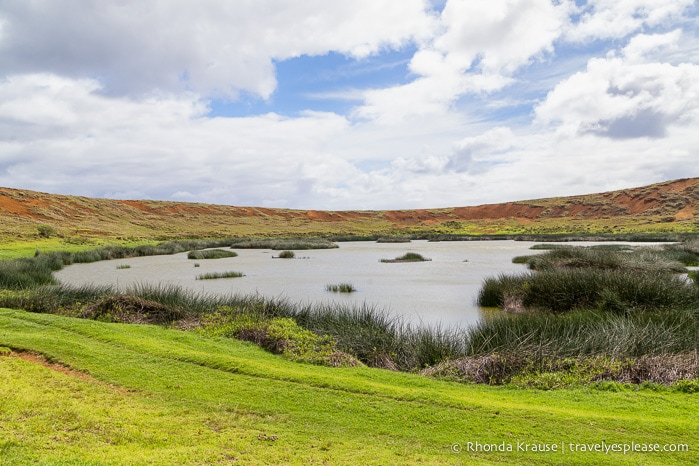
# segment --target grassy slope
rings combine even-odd
[[[123,201],[48,194],[0,187],[0,244],[20,240],[36,242],[35,247],[45,250],[54,249],[55,235],[60,235],[63,244],[73,247],[130,241],[156,241],[197,237],[328,235],[452,234],[539,234],[699,232],[699,178],[667,182],[639,188],[588,195],[532,200],[467,207],[389,211],[320,211],[248,207],[155,201]],[[38,227],[51,227],[54,237],[47,240],[39,239]]]
[[[696,414],[699,410],[699,396],[668,392],[603,392],[580,389],[547,392],[438,382],[417,376],[365,368],[336,369],[292,363],[239,341],[208,339],[195,334],[153,327],[103,323],[0,309],[0,346],[38,353],[88,375],[65,374],[13,356],[0,357],[0,464],[25,464],[36,461],[46,464],[225,464],[233,461],[242,464],[579,464],[694,464],[699,438]],[[690,444],[690,453],[603,454],[599,453],[453,453],[451,445],[471,441],[494,443],[538,442],[555,443],[641,442]]]

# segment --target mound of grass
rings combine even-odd
[[[109,322],[118,322],[140,324],[148,323],[153,324],[163,324],[183,318],[183,312],[156,302],[128,295],[116,295],[103,298],[85,307],[79,317]]]
[[[397,257],[394,259],[381,259],[380,262],[387,263],[410,262],[418,262],[429,261],[432,259],[424,258],[421,254],[412,252],[408,252],[402,256]]]
[[[238,313],[235,309],[225,306],[220,308],[213,314],[207,316],[203,319],[201,332],[210,336],[224,336],[252,342],[275,354],[279,354],[294,361],[337,367],[344,366],[355,366],[360,365],[359,361],[348,354],[340,352],[337,348],[336,341],[330,335],[321,336],[301,327],[292,318],[269,318],[259,315]]]
[[[131,265],[125,264],[121,265],[119,265],[115,268],[118,270],[129,269],[131,268]]]
[[[331,285],[326,285],[326,291],[346,293],[350,293],[356,291],[356,288],[350,283],[339,283],[341,284]]]
[[[519,263],[526,263],[531,270],[544,271],[563,268],[575,269],[590,268],[609,270],[646,271],[680,273],[685,270],[683,264],[679,262],[677,256],[674,252],[662,249],[652,248],[635,248],[631,250],[627,250],[616,248],[606,249],[587,247],[570,246],[551,249],[545,253],[536,255],[515,257],[512,262]]]
[[[291,259],[295,257],[295,253],[294,252],[289,250],[286,250],[279,253],[278,258],[287,259]]]
[[[576,269],[559,269],[518,275],[500,275],[499,277],[486,279],[479,293],[478,304],[484,307],[503,307],[508,299],[516,300],[525,308],[560,313],[578,309],[591,309],[604,310],[620,313],[644,310],[677,309],[686,309],[699,305],[699,291],[679,276],[666,273],[632,272],[621,270]]]
[[[196,277],[197,280],[220,279],[229,278],[237,278],[245,276],[242,272],[228,271],[226,272],[213,272],[209,273],[201,274]]]
[[[237,253],[232,251],[228,251],[220,249],[207,249],[205,250],[198,250],[190,251],[187,256],[189,260],[190,259],[200,260],[205,259],[217,259],[224,258],[237,257]]]

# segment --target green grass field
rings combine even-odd
[[[266,352],[249,343],[144,325],[115,324],[3,309],[0,313],[0,464],[90,465],[101,464],[514,464],[556,465],[561,464],[694,465],[699,454],[699,395],[663,389],[613,387],[609,392],[589,387],[548,391],[450,383],[415,375],[362,367],[334,368],[295,363]],[[612,449],[635,448],[690,449],[682,452],[592,452],[583,450],[604,447]],[[558,452],[517,451],[533,445],[556,447]],[[48,365],[17,357],[29,353],[42,355]],[[495,452],[492,444],[514,451]]]

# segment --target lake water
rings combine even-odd
[[[526,272],[526,266],[512,263],[512,257],[542,252],[528,249],[535,243],[514,241],[474,241],[438,242],[414,241],[409,243],[341,242],[338,249],[295,251],[296,259],[273,259],[280,251],[253,249],[237,249],[238,257],[206,260],[189,260],[185,254],[124,259],[72,265],[56,272],[55,277],[63,283],[75,285],[92,284],[108,284],[124,289],[133,284],[150,283],[173,284],[202,293],[239,294],[257,294],[267,297],[285,298],[294,303],[339,303],[353,305],[369,305],[403,317],[407,321],[417,324],[452,326],[469,326],[477,322],[484,314],[475,301],[484,278],[507,272]],[[433,260],[426,262],[400,263],[381,263],[380,259],[393,259],[407,252],[416,252]],[[240,271],[245,277],[211,280],[196,280],[201,273]],[[358,290],[352,293],[334,293],[326,290],[327,284],[351,283]],[[121,264],[131,268],[118,269]]]

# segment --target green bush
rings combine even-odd
[[[55,228],[49,225],[39,225],[37,228],[39,236],[43,238],[49,238],[55,235],[56,235],[57,232]]]
[[[295,257],[295,253],[294,252],[289,250],[281,251],[278,257],[281,258],[286,259],[290,259]]]
[[[249,314],[241,314],[230,308],[223,307],[216,313],[207,317],[203,323],[203,333],[210,335],[231,337],[252,342],[275,354],[279,354],[294,361],[325,365],[337,366],[358,365],[357,361],[349,355],[338,351],[336,341],[330,335],[321,336],[301,327],[292,318],[265,318]]]

